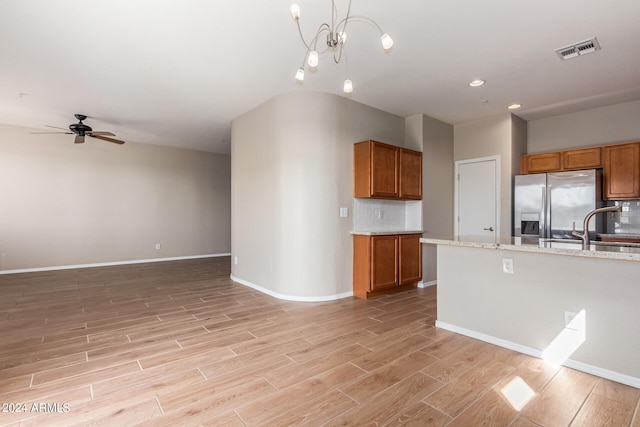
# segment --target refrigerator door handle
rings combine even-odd
[[[546,204],[547,211],[546,213],[547,217],[546,222],[546,238],[553,238],[552,209],[552,185],[548,183],[547,187]]]
[[[547,202],[546,198],[547,194],[547,190],[546,186],[543,187],[541,187],[542,194],[541,201],[542,206],[541,207],[541,220],[540,222],[542,226],[539,229],[539,238],[547,238]]]

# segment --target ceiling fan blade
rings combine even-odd
[[[80,143],[84,143],[84,141],[85,137],[80,135],[76,135],[74,143],[75,142],[76,144]]]
[[[107,131],[92,131],[88,133],[91,135],[101,135],[114,136],[116,135],[112,133]]]
[[[118,144],[124,144],[125,142],[121,140],[115,139],[100,135],[96,135],[92,134],[88,136],[95,138],[106,141],[111,142]]]
[[[68,132],[68,129],[67,128],[63,128],[49,125],[44,125],[47,127],[58,129],[64,130]]]
[[[29,134],[72,134],[72,132],[32,132]]]

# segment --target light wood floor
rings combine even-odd
[[[0,404],[0,426],[146,425],[151,426],[205,425],[222,426],[359,425],[448,426],[640,426],[639,390],[566,368],[554,370],[540,360],[435,328],[436,287],[367,300],[347,299],[323,303],[284,302],[230,281],[230,258],[195,260],[0,276]],[[501,390],[517,377],[536,393],[520,412],[508,402]]]

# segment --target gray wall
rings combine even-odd
[[[543,119],[528,121],[528,154],[606,144],[640,140],[640,101],[634,101],[570,114],[566,114]]]
[[[352,253],[353,167],[353,143],[363,140],[372,139],[400,146],[404,145],[404,119],[333,94],[307,92],[293,92],[277,96],[234,120],[232,124],[232,253],[237,262],[232,264],[232,277],[236,280],[282,298],[299,299],[330,299],[352,292]],[[346,218],[339,218],[339,207],[348,207],[350,215]]]
[[[76,145],[70,135],[29,135],[34,129],[0,125],[0,182],[2,186],[2,208],[0,212],[0,270],[13,270],[176,257],[230,253],[230,156],[127,142],[121,146],[88,138],[86,144]],[[161,244],[161,250],[154,249],[156,242]]]
[[[512,197],[514,176],[519,173],[519,156],[525,152],[527,123],[521,119],[510,114],[505,114],[486,119],[459,124],[454,127],[454,161],[466,160],[491,156],[499,156],[500,160],[500,237],[505,238],[512,236]]]
[[[423,152],[423,190],[422,223],[425,237],[434,238],[453,238],[453,197],[454,191],[453,126],[424,115],[416,115],[405,119],[406,147]],[[436,248],[430,245],[423,245],[423,284],[433,284],[437,278],[437,271]]]

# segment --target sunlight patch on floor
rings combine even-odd
[[[501,392],[510,404],[516,411],[520,411],[536,394],[521,377],[517,376],[501,389]]]

